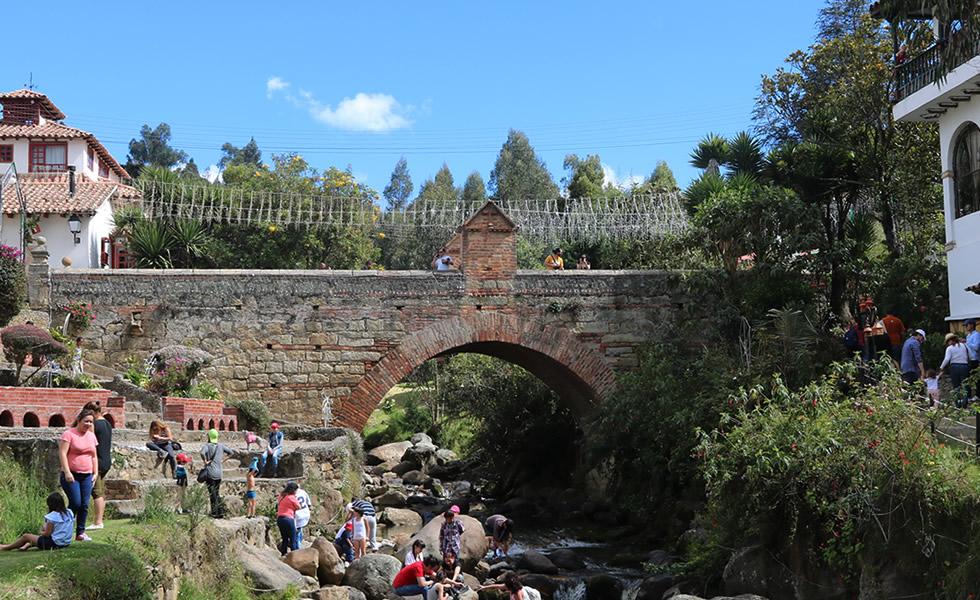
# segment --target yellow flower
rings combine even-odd
[[[268,169],[271,167],[267,164],[263,164],[261,168]]]
[[[379,233],[379,238],[385,238],[385,234],[383,233]]]
[[[274,226],[269,226],[269,228],[268,228],[270,232],[274,232],[276,231],[276,227]]]

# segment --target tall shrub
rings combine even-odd
[[[5,245],[0,244],[0,327],[4,326],[21,311],[26,301],[26,279],[23,255],[19,250]]]
[[[47,359],[57,358],[68,353],[67,347],[54,339],[48,332],[33,325],[27,324],[9,326],[0,332],[5,359],[15,364],[15,377],[17,386],[21,384],[20,374],[29,355],[33,363],[37,364],[36,373]]]

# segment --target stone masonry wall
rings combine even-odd
[[[343,405],[383,358],[411,338],[420,342],[417,346],[442,351],[521,333],[521,339],[504,343],[535,348],[534,356],[521,358],[560,378],[570,369],[580,380],[604,379],[589,390],[598,397],[611,389],[610,373],[637,366],[637,345],[675,328],[687,299],[678,290],[676,274],[654,271],[613,271],[517,272],[512,279],[489,283],[500,287],[467,293],[465,275],[459,273],[355,271],[213,271],[89,270],[64,269],[51,271],[51,304],[56,306],[72,300],[92,303],[97,319],[85,335],[88,360],[119,368],[130,355],[143,357],[165,345],[178,344],[200,347],[218,357],[202,376],[215,383],[225,396],[265,401],[276,418],[312,424],[321,422],[322,400],[329,395],[340,423],[357,429],[381,397],[363,397],[357,407]],[[579,346],[581,362],[597,372],[594,376],[570,366],[572,346]],[[440,340],[446,347],[421,342],[427,328],[440,326]],[[562,332],[572,342],[559,342],[556,332]],[[139,327],[132,325],[134,312],[140,313]],[[492,315],[508,322],[488,323]],[[399,373],[418,364],[397,368]],[[420,362],[432,356],[411,358]]]

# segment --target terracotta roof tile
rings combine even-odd
[[[42,125],[0,124],[0,139],[9,138],[32,139],[86,139],[96,152],[110,167],[119,177],[130,178],[129,174],[91,133],[55,122],[48,122]]]
[[[93,181],[84,176],[77,176],[76,181],[76,194],[74,198],[69,197],[69,175],[65,173],[30,173],[18,175],[20,187],[27,201],[27,214],[44,213],[63,213],[72,212],[91,214],[107,200],[119,202],[131,201],[140,198],[140,192],[135,188],[106,180]],[[3,201],[2,212],[6,214],[19,214],[20,210],[18,197],[13,183],[9,183],[2,190]]]
[[[45,95],[35,91],[26,89],[22,89],[11,92],[0,94],[0,105],[5,100],[19,100],[23,99],[38,100],[46,110],[45,117],[57,120],[66,119],[65,114]]]

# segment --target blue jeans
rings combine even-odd
[[[958,407],[965,407],[969,396],[969,390],[962,386],[963,381],[969,376],[970,372],[969,365],[965,363],[949,363],[948,369],[954,394],[958,393],[959,397],[956,402]]]
[[[68,503],[68,507],[74,512],[76,520],[76,535],[80,535],[84,533],[91,493],[94,483],[93,474],[89,473],[80,473],[72,472],[74,482],[68,483],[65,478],[63,471],[60,476],[60,485],[67,497]]]
[[[290,550],[299,550],[298,540],[296,538],[295,519],[283,516],[279,516],[276,522],[282,537],[282,541],[279,548],[282,555],[284,555]]]
[[[274,470],[277,470],[279,457],[282,451],[282,445],[277,447],[273,448],[273,452],[271,456]],[[268,450],[262,453],[260,460],[260,469],[264,469],[266,463],[266,459],[269,457]]]
[[[417,584],[411,584],[409,585],[401,586],[397,588],[394,588],[395,593],[400,596],[405,596],[422,595],[424,598],[426,589]]]

